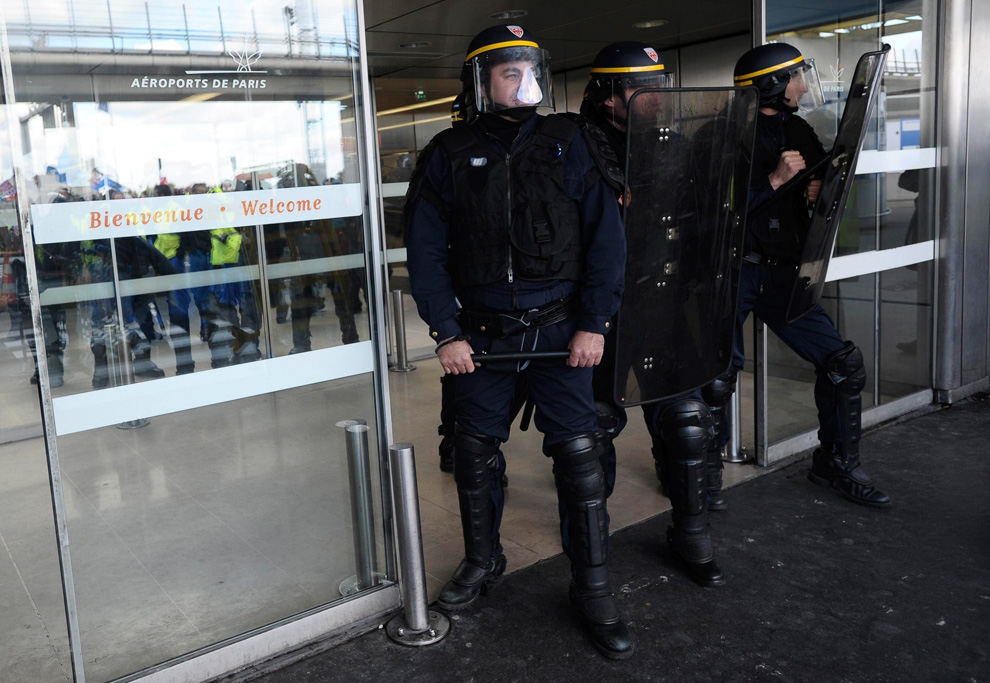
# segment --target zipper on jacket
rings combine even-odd
[[[509,233],[508,246],[508,266],[507,277],[510,284],[514,282],[511,240],[512,222],[512,205],[511,176],[510,167],[511,153],[507,153],[505,157],[507,186],[507,199],[508,229]],[[513,292],[513,306],[515,306],[515,292]]]

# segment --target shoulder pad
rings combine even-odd
[[[588,148],[604,180],[611,187],[620,195],[625,191],[625,183],[621,164],[615,152],[612,148],[604,132],[597,126],[586,119],[581,118],[581,130]]]

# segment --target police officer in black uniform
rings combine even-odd
[[[734,71],[735,86],[756,86],[760,92],[760,108],[750,190],[750,211],[771,200],[775,203],[748,225],[746,250],[743,261],[734,342],[733,365],[737,372],[744,365],[743,324],[752,310],[798,355],[813,364],[816,370],[815,399],[818,410],[820,447],[815,450],[809,480],[833,490],[852,502],[873,507],[889,507],[891,498],[876,488],[860,462],[861,396],[866,379],[862,351],[851,342],[843,340],[821,305],[798,320],[788,324],[785,315],[810,224],[809,203],[815,203],[822,180],[814,178],[798,190],[780,197],[774,196],[786,182],[827,155],[810,125],[795,113],[821,103],[824,99],[815,69],[794,46],[778,43],[756,47],[739,58]]]
[[[610,588],[607,565],[609,550],[604,478],[592,390],[592,372],[599,359],[622,293],[625,245],[618,207],[578,126],[562,116],[538,116],[536,106],[553,106],[547,56],[530,33],[517,26],[496,26],[483,31],[470,42],[461,78],[479,114],[477,121],[441,132],[423,152],[409,190],[405,213],[408,260],[413,296],[438,345],[437,354],[445,371],[457,376],[454,462],[466,555],[439,597],[441,607],[463,609],[499,580],[506,566],[498,536],[502,499],[500,445],[507,440],[518,371],[526,373],[536,405],[535,424],[544,435],[544,453],[553,459],[556,486],[568,509],[573,569],[570,598],[598,650],[611,659],[631,656],[634,645]],[[470,355],[508,351],[570,351],[569,358],[475,365]]]
[[[703,389],[642,406],[646,425],[653,441],[653,453],[657,475],[672,504],[672,525],[666,534],[672,551],[683,563],[692,579],[704,586],[724,585],[724,577],[714,558],[714,548],[710,538],[707,513],[709,509],[725,509],[721,496],[721,457],[714,447],[714,417],[702,397]],[[644,42],[626,41],[608,45],[599,52],[592,65],[590,78],[581,114],[599,125],[606,135],[621,164],[627,157],[628,100],[641,88],[672,87],[672,78],[658,52]],[[596,375],[596,397],[601,404],[613,393],[613,371]],[[626,424],[625,411],[612,400],[607,406],[616,416],[615,436]],[[606,358],[601,367],[608,367],[614,359],[614,336],[607,339]],[[715,495],[709,500],[708,491],[710,469],[719,475]]]

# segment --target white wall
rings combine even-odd
[[[752,47],[752,38],[748,35],[738,36],[686,47],[679,49],[679,77],[676,84],[680,87],[726,87],[733,85],[733,69],[738,58]]]

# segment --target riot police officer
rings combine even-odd
[[[672,505],[672,524],[667,533],[668,542],[673,552],[683,563],[692,579],[704,586],[724,585],[723,575],[715,560],[708,524],[708,470],[712,469],[719,474],[714,508],[719,510],[721,461],[714,447],[714,419],[699,390],[642,406],[644,418],[652,440],[656,472]],[[609,44],[599,52],[593,63],[581,114],[601,126],[620,162],[626,160],[629,99],[640,89],[672,87],[672,77],[657,50],[636,40]],[[613,371],[605,371],[596,376],[598,401],[613,394]],[[626,423],[625,411],[613,400],[607,406],[616,416],[616,435]],[[614,337],[610,337],[602,369],[614,363]],[[707,465],[713,454],[714,467]]]
[[[737,371],[743,367],[744,356],[742,328],[751,310],[793,350],[816,367],[815,399],[818,410],[820,447],[815,450],[809,479],[855,503],[875,507],[889,507],[891,498],[876,488],[860,462],[861,396],[866,379],[862,351],[851,342],[843,339],[820,304],[795,322],[788,323],[785,315],[810,223],[808,205],[816,201],[822,180],[814,178],[792,193],[777,197],[778,189],[806,168],[813,166],[827,155],[810,125],[795,113],[821,105],[824,99],[815,66],[790,44],[778,43],[757,47],[742,55],[734,69],[735,86],[755,86],[761,94],[750,193],[750,211],[767,201],[775,202],[749,223],[742,269],[732,365]]]
[[[519,26],[495,26],[480,33],[469,44],[461,79],[479,115],[476,121],[441,132],[422,153],[407,198],[405,213],[409,271],[414,299],[437,344],[437,353],[444,371],[456,375],[455,400],[454,472],[461,513],[466,555],[441,593],[438,604],[449,609],[465,608],[499,580],[506,565],[498,535],[501,513],[501,443],[506,442],[518,371],[526,374],[537,407],[536,425],[544,435],[544,453],[553,460],[556,486],[568,510],[573,569],[570,596],[597,649],[611,659],[631,656],[634,646],[610,589],[608,573],[608,521],[591,378],[622,293],[625,247],[619,210],[578,126],[564,117],[536,115],[537,106],[552,106],[548,57],[530,33]],[[566,363],[558,359],[476,365],[470,355],[508,351],[570,351]]]

